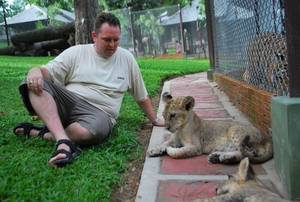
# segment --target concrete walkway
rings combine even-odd
[[[237,171],[238,165],[209,164],[206,159],[207,155],[184,159],[172,159],[166,155],[159,157],[146,158],[136,199],[137,202],[185,202],[192,201],[199,198],[205,198],[215,196],[215,189],[219,184],[227,179],[227,174],[232,174]],[[197,115],[205,119],[226,119],[244,123],[249,123],[247,119],[241,114],[241,112],[230,103],[226,94],[219,90],[216,83],[207,80],[207,73],[203,72],[174,79],[164,83],[163,92],[170,92],[172,96],[185,96],[190,95],[194,97],[196,101],[194,109]],[[266,187],[285,198],[287,197],[285,190],[275,171],[273,159],[261,165],[254,165],[253,167],[258,177]],[[167,131],[159,127],[154,127],[148,148],[152,148],[166,140],[170,135]],[[161,101],[159,105],[158,116],[162,118],[162,114],[164,107],[164,103]]]

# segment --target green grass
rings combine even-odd
[[[0,56],[0,127],[1,131],[0,136],[0,201],[4,202],[11,201],[109,201],[110,197],[118,183],[122,183],[121,176],[122,172],[127,172],[127,168],[124,163],[134,159],[138,157],[143,149],[139,144],[136,135],[139,131],[142,124],[147,120],[137,105],[127,93],[125,96],[119,118],[111,136],[99,145],[83,149],[82,155],[75,160],[74,164],[68,166],[62,169],[48,166],[48,161],[55,148],[53,142],[42,140],[36,137],[31,138],[17,137],[12,133],[12,129],[15,124],[21,122],[31,122],[37,124],[42,124],[41,120],[33,121],[23,106],[18,91],[18,85],[26,74],[29,68],[47,63],[52,57],[18,57]],[[169,60],[147,59],[137,59],[148,91],[151,97],[157,93],[160,86],[165,78],[176,75],[183,75],[197,72],[206,71],[209,67],[209,60],[185,60],[177,59]]]

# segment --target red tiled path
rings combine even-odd
[[[215,190],[219,185],[221,183],[212,181],[211,182],[203,181],[194,181],[174,180],[170,180],[168,181],[160,181],[159,186],[157,197],[156,201],[163,202],[185,201],[192,201],[200,198],[198,197],[200,196],[204,198],[208,198],[214,196],[215,196]]]
[[[224,107],[208,82],[209,81],[201,82],[194,82],[199,79],[199,75],[194,75],[194,77],[190,76],[172,80],[170,86],[170,92],[172,96],[193,96],[196,102],[194,109],[197,115],[205,119],[218,119],[231,118],[228,112]],[[191,201],[200,198],[207,198],[215,195],[215,189],[220,183],[220,181],[202,181],[180,180],[164,180],[159,182],[158,192],[156,198],[158,202]],[[210,164],[206,161],[207,155],[204,155],[191,158],[181,159],[173,159],[166,155],[161,157],[160,173],[168,175],[224,175],[236,173],[239,165]],[[264,174],[265,172],[263,168],[259,165],[254,165],[254,169],[257,174]],[[167,134],[164,138],[169,138]]]
[[[136,199],[137,202],[186,202],[201,198],[207,198],[215,195],[215,188],[227,178],[227,174],[234,174],[237,170],[239,165],[209,164],[206,159],[208,155],[204,155],[191,158],[181,159],[173,159],[166,155],[159,157],[146,158],[144,169],[142,175],[140,184]],[[169,81],[164,84],[163,93],[169,91],[174,96],[193,96],[196,102],[194,109],[197,115],[205,119],[226,119],[233,120],[230,114],[227,110],[228,106],[223,97],[221,101],[218,96],[223,96],[220,94],[216,94],[211,83],[206,79],[207,73],[203,72],[182,77]],[[158,145],[170,137],[170,134],[162,128],[154,127],[149,145],[150,148]],[[261,176],[266,176],[266,172],[261,165],[253,165],[254,171]],[[164,106],[162,102],[159,108],[158,115],[161,115]],[[224,103],[226,103],[226,108],[224,107]],[[231,115],[236,116],[237,114]]]
[[[166,174],[172,174],[179,175],[177,174],[183,175],[181,174],[188,175],[224,175],[233,174],[237,172],[238,170],[238,164],[234,165],[220,164],[211,164],[207,162],[207,155],[204,155],[190,158],[180,159],[173,159],[166,155],[165,154],[162,158],[161,167],[161,173]],[[253,165],[253,168],[256,174],[265,174],[265,172],[263,168],[259,165]]]

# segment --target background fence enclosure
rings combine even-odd
[[[208,57],[208,53],[207,34],[205,24],[205,14],[201,15],[199,13],[199,0],[193,0],[191,4],[182,8],[178,5],[171,6],[142,11],[132,12],[128,8],[111,11],[113,13],[121,20],[121,41],[120,46],[128,49],[138,57],[145,57],[154,55],[169,54],[176,53],[175,47],[176,41],[180,42],[183,50],[186,54],[201,57]],[[10,37],[19,31],[16,27],[11,27],[9,30]],[[6,36],[4,32],[0,30],[0,41],[6,41]],[[31,29],[34,29],[34,25]]]
[[[145,57],[154,55],[171,54],[176,53],[176,41],[180,42],[183,50],[187,55],[191,55],[195,57],[208,57],[208,51],[207,34],[205,24],[205,16],[199,14],[198,1],[194,0],[192,4],[182,8],[176,5],[175,6],[163,7],[144,11],[132,12],[128,9],[124,9],[112,11],[121,21],[122,28],[121,37],[121,42],[120,46],[130,50],[132,52],[138,57]],[[181,17],[179,11],[181,9]]]
[[[257,0],[245,1],[239,0],[235,1],[227,0],[214,0],[211,6],[212,19],[215,55],[214,59],[215,63],[216,71],[266,91],[279,95],[288,95],[288,81],[289,81],[287,69],[288,60],[285,33],[284,4],[283,0]]]
[[[270,100],[273,96],[280,95],[288,96],[289,92],[288,61],[286,39],[284,11],[284,0],[251,0],[247,1],[241,0],[214,0],[209,2],[209,8],[208,13],[211,17],[212,33],[214,54],[213,59],[216,74],[215,79],[229,96],[232,101],[252,120],[254,125],[261,129],[265,134],[271,136]]]

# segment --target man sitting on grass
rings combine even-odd
[[[74,157],[80,155],[81,151],[75,144],[82,145],[92,145],[101,143],[110,133],[118,117],[121,104],[125,92],[129,92],[147,117],[155,126],[164,126],[164,120],[159,120],[154,111],[145,87],[137,62],[130,52],[118,46],[119,44],[121,28],[119,19],[110,13],[100,13],[97,17],[94,24],[94,31],[91,33],[95,44],[80,45],[74,46],[66,50],[53,60],[43,67],[35,67],[29,70],[27,76],[20,85],[19,90],[25,106],[30,114],[36,114],[44,121],[45,127],[36,126],[30,123],[19,123],[14,127],[13,132],[19,136],[40,136],[46,139],[56,141],[57,150],[50,158],[49,164],[53,165],[62,166],[73,162]]]

